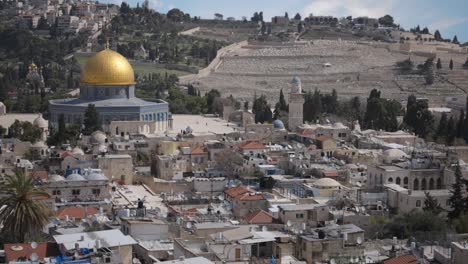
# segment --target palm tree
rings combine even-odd
[[[16,243],[23,243],[37,237],[40,233],[42,229],[48,222],[51,211],[40,199],[45,197],[49,197],[49,194],[34,184],[34,179],[25,175],[22,171],[18,171],[12,176],[7,176],[5,182],[0,185],[0,226],[4,226],[0,229],[0,233],[11,242]]]

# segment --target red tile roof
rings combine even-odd
[[[265,224],[272,223],[273,221],[273,216],[267,212],[263,210],[259,210],[248,214],[245,217],[244,215],[244,220],[249,224]]]
[[[98,213],[98,209],[94,207],[79,207],[75,206],[77,207],[68,207],[60,209],[56,214],[56,217],[60,219],[65,219],[66,214],[67,215],[71,218],[79,219],[83,219],[90,215],[94,215]]]
[[[420,263],[415,256],[411,255],[404,255],[402,256],[401,256],[390,259],[384,261],[384,264],[418,264]]]
[[[207,152],[206,152],[204,147],[202,146],[198,146],[194,148],[191,151],[191,155],[196,155],[207,154]]]
[[[254,191],[244,186],[236,186],[238,187],[233,187],[225,190],[224,193],[229,196],[229,197],[234,198],[240,195],[247,193],[253,193]]]
[[[267,149],[265,145],[262,144],[255,141],[247,141],[240,144],[239,143],[239,148],[243,150],[254,150]]]
[[[26,259],[30,259],[32,253],[36,253],[41,261],[46,257],[52,257],[60,255],[59,246],[55,243],[51,243],[43,242],[38,244],[36,249],[32,249],[30,243],[16,244],[5,244],[4,247],[6,259],[6,262],[15,261],[21,258],[25,257]]]
[[[338,177],[338,171],[334,170],[329,170],[327,171],[323,171],[324,178],[325,177]]]
[[[48,172],[46,171],[35,171],[31,172],[31,177],[35,179],[38,178],[43,180],[47,180],[48,178]]]
[[[315,132],[311,129],[307,128],[303,128],[305,129],[301,129],[297,132],[297,136],[298,135],[302,137],[311,138],[315,135]]]
[[[322,135],[318,137],[317,136],[316,140],[321,142],[331,139],[330,137],[323,135]]]
[[[263,193],[257,193],[259,194],[253,193],[247,193],[238,196],[235,198],[241,201],[250,201],[265,200]]]
[[[73,158],[73,154],[68,151],[65,151],[60,154],[60,159],[63,159],[69,156],[72,156]]]

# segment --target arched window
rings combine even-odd
[[[421,190],[427,190],[427,183],[426,179],[422,179],[421,184]]]
[[[405,176],[403,183],[405,186],[408,186],[409,181],[407,176],[406,178]]]
[[[419,180],[417,179],[415,179],[413,185],[413,189],[415,190],[419,190]]]
[[[416,206],[417,208],[421,207],[421,200],[417,200],[416,202]]]
[[[389,177],[391,178],[388,178],[388,183],[393,183],[393,178]]]
[[[380,183],[382,186],[383,182],[383,176],[384,175],[380,174]]]
[[[435,188],[434,183],[434,179],[431,178],[429,181],[429,190],[434,190],[434,186]]]
[[[401,180],[400,177],[397,177],[396,180],[396,184],[400,185],[401,184]]]

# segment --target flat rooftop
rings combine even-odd
[[[291,204],[289,205],[279,205],[280,208],[285,211],[290,211],[307,210],[312,210],[319,207],[326,207],[326,205],[316,204]]]
[[[149,191],[142,185],[125,185],[118,188],[113,196],[112,201],[115,206],[119,207],[123,207],[136,208],[138,204],[138,199],[144,200],[144,205],[147,210],[159,210],[161,216],[166,216],[168,210],[160,196]]]
[[[194,135],[213,134],[226,134],[234,132],[244,130],[236,124],[227,122],[227,121],[220,118],[214,117],[208,117],[200,115],[172,115],[173,121],[173,130],[170,132],[178,133],[182,130],[185,130],[189,125],[192,129]]]

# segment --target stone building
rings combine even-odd
[[[291,83],[291,88],[289,98],[289,130],[294,131],[303,124],[303,106],[305,101],[304,96],[302,92],[302,86],[301,81],[298,77],[294,77]]]
[[[123,184],[133,184],[133,178],[134,174],[132,156],[125,154],[119,155],[107,155],[99,157],[98,162],[98,166],[109,179],[110,180],[115,180],[119,181]]]
[[[309,226],[315,227],[320,224],[324,224],[326,221],[330,220],[329,213],[329,209],[327,205],[311,204],[293,204],[291,205],[287,204],[278,206],[279,210],[279,218],[282,223],[305,223]]]
[[[419,159],[411,159],[407,161],[399,164],[391,164],[371,165],[368,167],[367,184],[370,189],[383,189],[384,185],[394,183],[406,189],[415,191],[438,190],[445,188],[447,185],[444,170],[436,164],[431,164],[429,160]],[[396,155],[400,156],[401,151],[392,150],[392,152],[388,155]]]
[[[43,187],[56,201],[55,205],[59,207],[62,206],[67,206],[68,203],[72,203],[75,205],[97,205],[104,204],[105,199],[110,199],[111,197],[109,187],[109,180],[98,170],[89,169],[91,170],[84,170],[82,174],[74,172],[66,177],[58,175],[53,175],[49,176],[47,181],[43,183]]]
[[[345,263],[349,263],[349,258],[362,257],[364,254],[364,248],[362,244],[364,241],[364,231],[360,228],[351,224],[346,225],[332,225],[322,228],[304,232],[306,233],[298,236],[297,239],[295,251],[298,259],[307,261],[307,263],[321,263],[335,258],[337,262],[346,259]]]

